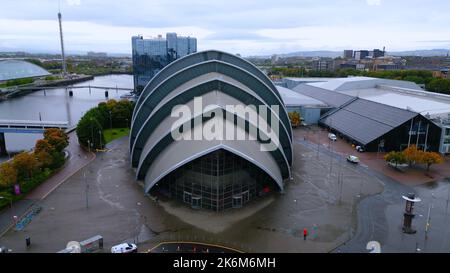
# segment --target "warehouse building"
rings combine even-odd
[[[450,96],[423,91],[417,84],[411,82],[363,77],[352,77],[348,78],[341,78],[323,82],[299,84],[292,90],[304,96],[308,96],[321,101],[333,108],[320,117],[319,124],[327,127],[352,143],[363,146],[368,151],[380,151],[401,150],[412,144],[416,144],[422,149],[444,153],[450,153]]]
[[[321,117],[321,115],[328,111],[331,107],[327,104],[317,99],[311,98],[313,97],[303,95],[284,87],[276,86],[282,98],[286,108],[287,112],[296,112],[300,114],[301,119],[304,124],[317,124]]]

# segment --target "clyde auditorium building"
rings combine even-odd
[[[151,79],[143,90],[136,103],[130,136],[130,150],[132,167],[136,169],[137,180],[144,180],[144,189],[146,193],[158,193],[181,201],[194,208],[202,208],[218,211],[241,207],[252,200],[271,191],[283,191],[284,182],[291,177],[291,166],[293,158],[292,133],[289,119],[280,93],[268,77],[248,61],[234,55],[218,51],[205,51],[192,54],[172,62]],[[177,105],[185,105],[194,109],[194,99],[201,97],[203,105],[212,105],[224,115],[207,115],[208,108],[194,113],[192,118],[187,118],[183,124],[189,126],[193,132],[220,118],[223,123],[246,136],[245,140],[190,140],[184,139],[176,140],[171,136],[174,130],[184,134],[182,125],[173,128],[179,117],[172,117],[172,109]],[[255,137],[249,127],[259,127],[248,115],[230,114],[234,119],[225,118],[228,113],[227,105],[255,105],[257,112],[261,104],[272,112],[268,117],[265,124],[275,128],[274,124],[278,126],[278,144],[276,149],[266,151],[260,145],[267,142],[267,135],[261,138],[261,130]],[[278,114],[273,112],[273,106],[279,106]]]

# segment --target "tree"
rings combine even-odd
[[[34,151],[37,153],[44,151],[51,154],[54,152],[55,152],[55,148],[52,144],[51,145],[47,139],[40,139],[36,142],[35,147]]]
[[[26,152],[22,152],[14,156],[13,161],[13,165],[16,169],[18,173],[19,178],[30,178],[39,170],[40,164],[33,153]]]
[[[54,155],[46,151],[43,150],[39,152],[35,152],[36,157],[39,162],[41,167],[45,168],[47,167],[51,167],[55,161]]]
[[[433,79],[426,85],[426,89],[430,91],[439,93],[450,94],[450,79]]]
[[[69,139],[68,136],[63,130],[55,128],[49,128],[51,129],[46,129],[44,133],[44,140],[48,141],[48,143],[52,145],[56,150],[56,151],[61,152],[63,151],[65,147],[67,147],[69,143]]]
[[[405,157],[406,161],[408,162],[409,166],[413,166],[411,165],[416,162],[419,163],[420,163],[423,155],[423,151],[419,150],[416,145],[411,145],[402,152]]]
[[[294,127],[296,127],[300,125],[301,119],[300,114],[298,112],[294,111],[295,112],[289,112],[288,115],[291,122],[291,125]]]
[[[405,156],[404,153],[400,152],[392,151],[387,154],[386,153],[385,158],[384,156],[385,161],[389,162],[394,163],[396,168],[397,168],[398,164],[402,164],[406,162],[407,161]]]
[[[17,171],[11,163],[7,162],[0,165],[0,186],[4,188],[10,187],[17,183],[18,172]]]
[[[129,127],[129,122],[131,122],[132,115],[133,111],[133,106],[131,102],[127,100],[122,100],[120,101],[115,103],[114,108],[112,108],[112,113],[113,127],[119,128],[122,127]]]
[[[421,162],[427,165],[427,171],[429,171],[431,165],[434,164],[440,164],[444,161],[441,155],[435,152],[423,152],[422,159],[421,157]]]
[[[103,133],[103,129],[101,125],[96,118],[90,117],[92,116],[84,115],[80,120],[77,125],[76,131],[79,143],[86,147],[90,144],[93,149],[97,148],[101,148],[101,144],[105,144]]]

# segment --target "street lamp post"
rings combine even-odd
[[[110,129],[112,129],[112,112],[110,109],[109,113],[110,119]]]
[[[86,173],[84,170],[85,189],[86,201],[86,209],[88,209],[89,205],[88,199],[88,195],[89,185],[86,178]]]
[[[91,123],[91,134],[92,146],[94,142],[93,124],[93,119],[92,118],[90,119]]]
[[[91,145],[90,144],[90,140],[89,139],[87,140],[88,144],[88,148],[89,154],[91,150],[90,149]]]
[[[99,132],[99,139],[100,149],[102,149],[102,145],[101,136],[101,130],[97,131]]]

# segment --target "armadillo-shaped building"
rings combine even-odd
[[[240,57],[223,52],[212,50],[192,54],[171,63],[153,77],[140,94],[135,106],[130,136],[131,166],[136,169],[137,180],[143,180],[145,193],[156,191],[180,200],[195,208],[204,208],[218,211],[240,207],[254,199],[272,190],[283,191],[285,180],[290,178],[293,157],[292,140],[292,132],[289,119],[281,97],[271,80],[255,66]],[[211,128],[222,124],[224,129],[223,137],[212,138],[205,135],[204,128]],[[174,109],[192,109],[189,115],[181,115],[179,110],[174,116]],[[230,106],[239,106],[246,107],[244,113],[230,110]],[[268,142],[277,144],[267,149]],[[178,138],[174,137],[174,133],[178,133]],[[200,100],[202,107],[197,107]],[[268,109],[266,113],[260,109]]]

